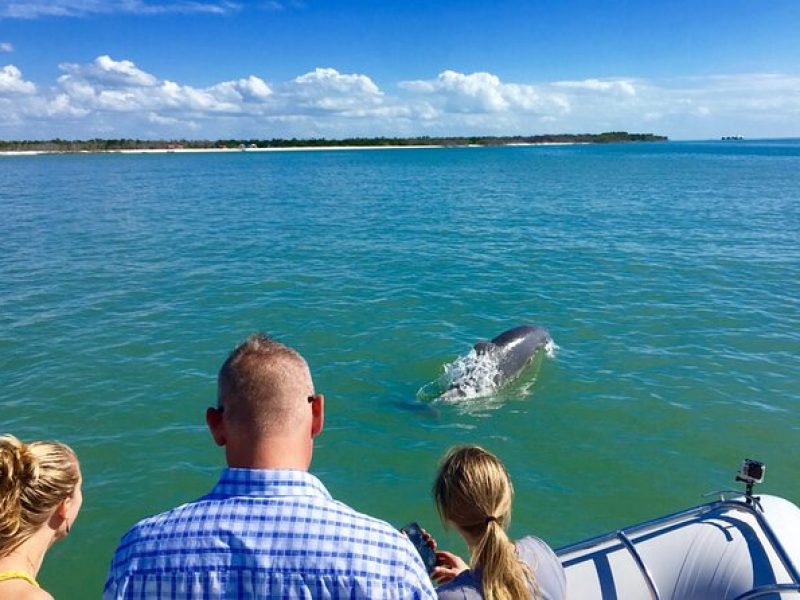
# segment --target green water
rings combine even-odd
[[[70,537],[50,550],[40,576],[43,585],[58,598],[99,597],[110,557],[121,535],[138,519],[201,495],[215,482],[223,459],[204,427],[204,409],[214,401],[216,371],[230,349],[255,329],[269,332],[306,355],[329,412],[312,467],[338,499],[397,524],[417,519],[446,546],[464,551],[456,535],[441,529],[428,493],[438,459],[453,443],[480,443],[506,461],[517,488],[512,534],[536,533],[556,546],[701,502],[700,493],[730,486],[739,463],[746,455],[768,463],[764,491],[800,501],[797,452],[800,391],[800,142],[770,142],[271,153],[1,157],[0,165],[0,386],[3,396],[2,429],[27,440],[57,437],[79,453],[85,477],[85,507]],[[525,380],[489,398],[448,405],[418,398],[418,391],[474,343],[523,322],[548,327],[560,349]]]

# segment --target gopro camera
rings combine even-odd
[[[762,462],[750,459],[744,459],[741,465],[739,473],[736,479],[750,485],[763,482],[766,467]]]
[[[420,526],[415,522],[411,522],[400,529],[412,542],[420,556],[429,574],[432,572],[436,564],[436,556],[434,551],[425,539]]]

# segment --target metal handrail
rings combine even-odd
[[[644,577],[655,600],[659,600],[659,593],[654,580],[646,564],[635,548],[635,543],[630,536],[656,527],[663,526],[692,517],[701,517],[708,513],[722,509],[738,510],[751,514],[756,520],[793,583],[787,584],[771,584],[759,587],[740,596],[735,600],[743,600],[778,591],[800,591],[800,574],[770,525],[762,514],[763,510],[758,502],[723,499],[691,508],[608,533],[572,545],[561,547],[555,551],[559,555],[570,554],[609,542],[619,540],[632,555]]]
[[[639,569],[644,577],[651,594],[653,600],[660,600],[660,595],[654,579],[650,571],[637,550],[634,543],[626,534],[623,529],[617,532],[617,538],[622,541],[623,544],[632,556]]]
[[[570,545],[558,548],[555,553],[559,555],[579,551],[599,544],[617,539],[618,535],[618,531],[623,531],[627,534],[632,534],[651,527],[679,521],[687,517],[698,516],[714,510],[723,505],[730,504],[735,504],[747,507],[743,504],[738,502],[729,501],[716,501],[687,509],[668,515],[647,521],[618,530],[610,532]]]
[[[755,515],[756,519],[761,526],[776,553],[782,562],[790,577],[796,584],[800,584],[800,574],[788,554],[783,547],[774,531],[762,514],[763,510],[759,511],[754,509],[752,505],[739,502],[731,502],[747,507]]]

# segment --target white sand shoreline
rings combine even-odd
[[[552,146],[577,145],[581,142],[542,142],[540,143],[518,143],[500,144],[496,146],[488,146],[475,144],[446,146],[442,145],[398,145],[364,146],[302,146],[259,148],[174,148],[140,149],[87,150],[67,151],[57,150],[49,151],[41,150],[19,151],[0,151],[0,156],[28,156],[51,155],[94,154],[171,154],[232,153],[283,152],[328,151],[377,150],[430,149],[445,148],[479,148],[509,146]]]

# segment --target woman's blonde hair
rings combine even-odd
[[[74,451],[63,443],[48,441],[39,441],[26,444],[11,435],[1,435],[0,440],[0,557],[8,555],[36,532],[49,518],[58,505],[64,500],[72,496],[80,479],[79,467]]]
[[[509,539],[505,530],[510,522],[513,496],[513,487],[505,467],[496,456],[477,446],[464,446],[451,449],[443,459],[433,487],[433,494],[438,512],[444,523],[452,522],[478,542],[472,549],[470,565],[472,569],[480,568],[483,596],[487,600],[517,600],[531,596],[532,589],[534,598],[539,598],[539,590],[531,569],[517,558],[514,545]]]

